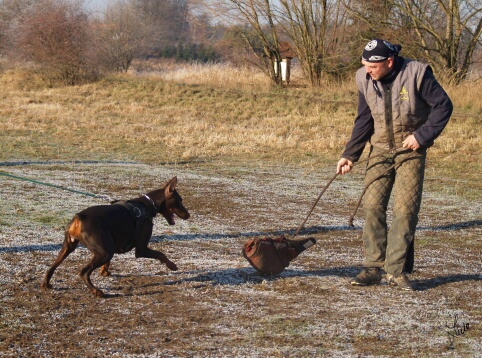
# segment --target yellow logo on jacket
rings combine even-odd
[[[409,96],[408,91],[404,88],[406,87],[402,86],[402,90],[400,92],[400,100],[404,101],[408,101],[409,100]]]

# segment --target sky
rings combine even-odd
[[[86,6],[89,10],[98,11],[103,11],[107,5],[111,0],[85,0],[85,4]]]

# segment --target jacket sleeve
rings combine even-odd
[[[374,122],[371,113],[371,111],[362,92],[359,92],[358,99],[358,113],[355,121],[350,140],[348,142],[342,155],[342,158],[346,158],[356,163],[362,154],[366,144],[369,140],[374,130]]]
[[[431,110],[427,120],[419,129],[414,132],[414,136],[419,144],[424,147],[430,147],[441,133],[447,124],[453,111],[453,105],[450,99],[444,90],[435,78],[430,67],[429,67],[425,73],[421,83],[419,95],[431,108]]]

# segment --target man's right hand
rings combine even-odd
[[[342,174],[342,175],[347,173],[350,172],[353,166],[353,162],[345,158],[341,158],[338,162],[337,167],[337,174]]]

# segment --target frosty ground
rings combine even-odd
[[[334,167],[308,169],[292,166],[220,162],[182,163],[156,166],[136,163],[102,162],[45,162],[4,163],[0,169],[11,174],[102,196],[97,198],[8,177],[1,177],[0,242],[0,356],[37,357],[63,356],[198,357],[241,356],[245,357],[382,356],[477,356],[482,350],[481,264],[482,242],[482,203],[466,201],[455,195],[443,195],[433,189],[428,175],[416,240],[415,271],[412,277],[418,288],[417,292],[401,292],[385,284],[363,288],[349,286],[349,278],[357,274],[363,256],[360,233],[363,222],[361,209],[356,215],[354,228],[348,227],[348,219],[363,188],[361,171],[336,179],[322,198],[300,235],[317,238],[317,244],[299,256],[286,271],[275,277],[260,276],[241,255],[241,246],[249,237],[291,235],[304,219],[319,192],[333,174]],[[135,258],[133,252],[113,257],[111,277],[92,276],[93,282],[109,296],[105,300],[93,297],[78,276],[79,270],[90,258],[89,251],[80,246],[59,268],[52,278],[53,290],[39,289],[43,276],[60,249],[65,225],[75,213],[88,206],[108,203],[109,199],[127,199],[156,188],[173,176],[179,177],[178,189],[192,215],[189,221],[179,220],[171,227],[160,217],[156,218],[151,246],[165,252],[181,269],[172,273],[155,261]],[[452,185],[449,179],[437,178],[445,185]]]

